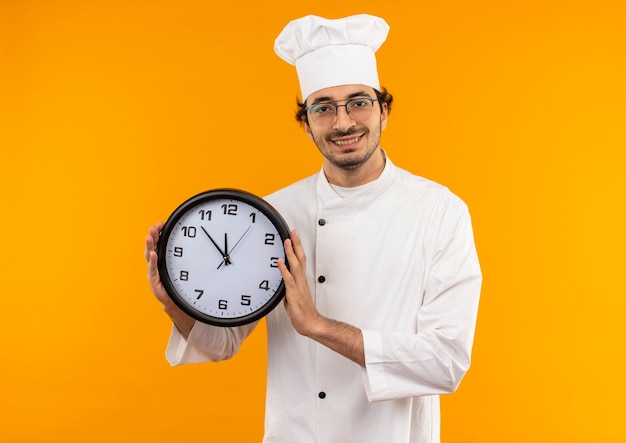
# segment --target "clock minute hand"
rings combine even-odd
[[[222,264],[228,265],[231,264],[230,257],[231,252],[228,249],[228,244],[227,233],[224,233],[224,251],[225,253],[223,262],[218,266],[218,270],[220,268]]]
[[[201,228],[222,256],[224,260],[222,262],[218,268],[223,264],[231,264],[229,258],[229,256],[225,253],[224,252],[214,240],[203,226],[201,226]]]
[[[218,269],[224,264],[228,265],[233,263],[230,260],[230,258],[231,254],[247,233],[252,227],[252,225],[250,225],[235,244],[232,249],[229,252],[228,247],[227,235],[225,232],[225,248],[226,254],[224,257],[224,259],[220,264],[217,269]]]

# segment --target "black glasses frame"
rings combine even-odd
[[[355,102],[366,100],[370,102],[373,108],[373,103],[379,100],[369,97],[360,97],[358,98],[354,98],[349,100],[344,104],[338,104],[331,102],[323,102],[315,103],[307,107],[306,110],[308,114],[313,115],[310,110],[316,107],[322,105],[329,106],[333,107],[335,111],[333,116],[336,117],[338,112],[339,107],[345,107],[347,115],[350,115],[350,111],[349,106]]]

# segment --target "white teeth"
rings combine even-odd
[[[344,145],[356,143],[361,138],[359,137],[354,137],[356,138],[345,140],[338,140],[334,141],[336,144],[341,146]]]

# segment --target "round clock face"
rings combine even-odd
[[[177,208],[165,223],[158,244],[158,268],[163,285],[174,302],[184,311],[197,320],[217,326],[236,326],[256,321],[269,313],[280,301],[284,295],[284,284],[277,264],[279,258],[286,262],[283,244],[289,233],[287,225],[278,212],[265,201],[245,191],[230,189],[216,189],[192,197]]]

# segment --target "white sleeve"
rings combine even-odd
[[[464,206],[465,211],[458,216],[445,220],[441,229],[425,286],[423,303],[417,314],[417,333],[363,330],[366,364],[362,372],[368,400],[373,401],[448,393],[455,391],[469,368],[482,278],[475,247],[469,214]]]
[[[258,322],[242,326],[229,328],[213,326],[196,321],[187,339],[184,338],[176,326],[173,326],[166,352],[166,360],[173,366],[185,364],[205,362],[215,362],[228,359],[235,355],[243,341],[255,328]]]

